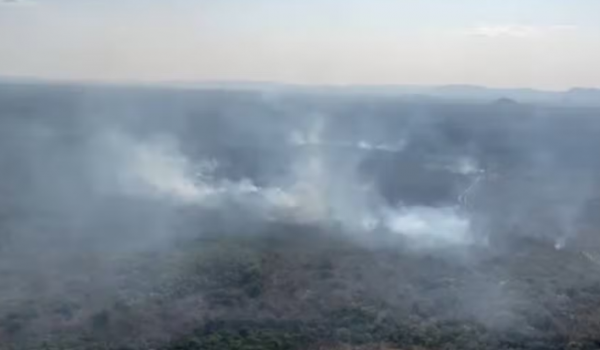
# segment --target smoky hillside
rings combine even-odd
[[[354,93],[336,94],[319,91],[200,89],[29,84],[1,84],[0,89],[0,349],[428,349],[597,349],[600,345],[600,176],[600,109],[523,104],[508,99],[471,103]]]

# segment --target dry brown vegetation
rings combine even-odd
[[[471,258],[462,262],[455,257],[410,252],[397,247],[366,247],[301,227],[285,226],[275,227],[270,234],[261,237],[202,239],[186,242],[177,250],[124,262],[117,275],[121,282],[112,281],[106,291],[94,289],[97,285],[74,275],[59,281],[80,289],[70,291],[68,299],[43,293],[36,299],[4,304],[0,330],[4,348],[91,349],[142,349],[151,348],[177,350],[208,349],[383,349],[387,350],[474,349],[594,349],[600,344],[600,268],[579,252],[567,250],[557,251],[542,242],[521,242],[521,248],[507,255]]]

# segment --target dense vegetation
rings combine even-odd
[[[415,350],[558,349],[583,350],[600,349],[600,248],[598,211],[600,207],[599,109],[524,105],[510,101],[473,104],[367,95],[288,94],[76,86],[0,85],[0,349],[194,350],[199,349]],[[347,230],[336,220],[313,222],[263,215],[260,205],[228,198],[208,204],[175,198],[194,184],[185,171],[173,174],[169,169],[213,160],[220,166],[198,182],[217,192],[242,184],[258,193],[260,186],[284,186],[306,155],[317,154],[326,166],[327,181],[319,190],[342,184],[329,194],[337,203],[351,202],[358,185],[369,183],[377,194],[375,203],[392,210],[400,206],[433,208],[451,206],[467,213],[483,238],[478,244],[419,247],[407,243],[401,232]],[[139,182],[147,181],[144,171],[159,173],[146,186],[124,185],[110,177],[122,170]],[[163,179],[176,196],[150,191]],[[452,167],[465,158],[476,170],[458,171]],[[372,204],[367,200],[348,211],[351,216]],[[162,149],[161,137],[166,137],[178,147]],[[465,200],[463,194],[477,182],[480,186]],[[150,161],[158,153],[158,165]]]
[[[81,288],[69,291],[69,298],[49,297],[46,290],[43,298],[24,301],[2,317],[0,328],[4,347],[52,349],[142,349],[151,348],[175,350],[210,349],[594,349],[600,346],[600,277],[600,265],[590,256],[577,251],[557,251],[538,242],[520,242],[521,247],[510,254],[499,256],[458,257],[408,252],[397,247],[364,247],[302,227],[276,225],[269,234],[250,237],[204,238],[183,244],[167,254],[155,253],[121,264],[117,279],[99,293],[96,278],[102,278],[101,270],[88,281],[77,280],[84,276],[71,276],[60,282]]]

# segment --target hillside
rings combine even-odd
[[[600,248],[598,212],[600,205],[600,163],[594,150],[600,149],[598,109],[537,106],[504,101],[486,104],[411,101],[385,96],[306,94],[264,94],[258,91],[198,90],[96,86],[7,85],[0,88],[0,349],[101,349],[105,350],[284,349],[436,350],[441,349],[596,349],[600,347]]]

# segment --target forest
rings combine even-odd
[[[0,84],[0,349],[194,350],[199,349],[418,350],[457,349],[600,349],[600,207],[599,108],[526,104],[509,99],[469,102],[356,93],[332,94],[327,92],[33,84]]]

